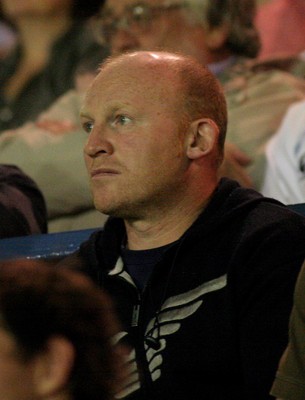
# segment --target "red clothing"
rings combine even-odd
[[[256,20],[256,25],[261,37],[262,43],[262,48],[258,58],[266,58],[275,56],[294,55],[299,53],[305,49],[305,4],[304,0],[273,0],[260,6],[257,13]]]

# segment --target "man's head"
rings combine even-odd
[[[101,17],[99,25],[99,32],[106,42],[110,44],[114,54],[132,50],[162,50],[178,52],[195,57],[198,61],[204,64],[220,61],[231,55],[239,55],[247,57],[256,57],[260,44],[257,31],[254,26],[255,0],[146,0],[142,1],[130,0],[107,0],[101,12]]]
[[[146,215],[185,202],[185,197],[202,196],[215,184],[218,167],[222,159],[223,147],[227,119],[224,95],[216,78],[205,68],[190,58],[171,53],[157,52],[137,52],[119,56],[103,64],[101,70],[87,94],[81,114],[82,124],[89,137],[85,149],[85,158],[90,177],[96,208],[105,213],[133,219],[142,218]]]
[[[24,400],[28,399],[39,400],[47,399],[74,400],[100,399],[111,400],[118,381],[118,357],[111,344],[111,340],[118,330],[111,305],[107,296],[85,277],[75,272],[50,266],[41,262],[20,260],[0,264],[0,384],[1,400]]]

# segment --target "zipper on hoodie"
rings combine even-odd
[[[132,309],[131,323],[131,327],[134,334],[135,340],[135,349],[137,356],[139,372],[139,376],[141,385],[141,391],[145,399],[149,400],[152,392],[152,382],[151,375],[148,362],[146,355],[145,342],[145,334],[143,322],[143,297],[145,296],[146,288],[147,284],[141,293],[137,287],[137,300]]]
[[[133,328],[139,327],[138,326],[139,321],[140,307],[140,299],[133,307],[132,315],[131,326]]]

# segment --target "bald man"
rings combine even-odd
[[[118,396],[129,399],[254,400],[267,400],[280,356],[287,342],[288,321],[294,284],[305,254],[305,220],[274,200],[264,198],[253,190],[241,188],[237,182],[224,178],[219,181],[218,172],[222,162],[227,120],[226,102],[219,82],[209,71],[191,58],[164,52],[134,52],[111,59],[103,65],[87,94],[81,112],[82,125],[87,137],[84,154],[95,205],[99,211],[111,216],[103,230],[94,234],[70,260],[113,296],[123,328],[119,339],[129,344],[130,383]]]

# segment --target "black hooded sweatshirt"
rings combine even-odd
[[[90,238],[70,260],[75,267],[82,270],[112,295],[122,324],[122,331],[117,339],[129,345],[129,384],[120,396],[135,400],[259,400],[270,399],[269,393],[279,360],[288,340],[288,322],[292,304],[294,285],[305,255],[305,218],[293,212],[277,201],[265,198],[253,190],[242,188],[235,182],[228,179],[222,179],[205,210],[180,239],[166,250],[161,261],[156,265],[144,290],[140,292],[123,266],[120,251],[125,235],[124,222],[117,218],[110,218],[104,229],[93,234]]]

